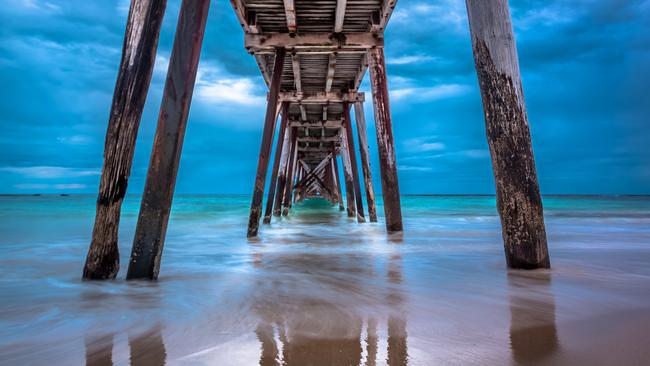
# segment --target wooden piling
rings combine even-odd
[[[353,179],[352,170],[349,157],[349,148],[347,144],[347,133],[344,132],[342,135],[342,141],[341,156],[343,164],[343,170],[345,183],[346,197],[347,213],[348,217],[355,217],[356,209],[355,199],[354,192],[354,186]]]
[[[376,132],[380,166],[382,189],[386,227],[389,232],[403,231],[400,197],[392,127],[384,53],[383,47],[376,47],[368,50],[369,69],[370,73],[374,108]]]
[[[482,1],[478,0],[466,0],[474,56],[483,102],[488,143],[490,148],[497,195],[497,208],[500,216],[507,264],[510,268],[527,269],[550,268],[550,261],[548,252],[541,197],[538,182],[516,48],[507,0]]]
[[[297,150],[297,129],[292,127],[291,132],[291,140],[290,159],[289,164],[287,168],[287,181],[285,185],[284,199],[283,206],[282,215],[287,216],[290,209],[292,205],[292,199],[294,180],[296,170]]]
[[[332,157],[332,161],[334,178],[337,192],[339,208],[340,212],[345,210],[341,186],[339,171],[337,159],[337,156],[333,148]]]
[[[375,198],[370,165],[369,148],[367,137],[367,133],[365,115],[363,108],[363,104],[359,102],[354,103],[355,113],[355,118],[357,129],[361,162],[364,179],[367,202],[370,222],[377,222],[377,216],[376,211]]]
[[[196,76],[210,1],[206,0],[183,0],[181,6],[175,38],[169,65],[152,153],[151,157],[128,270],[127,279],[137,279],[141,278],[156,279],[158,276],[163,248],[183,142]]]
[[[271,217],[275,201],[274,196],[276,192],[276,185],[283,186],[284,182],[284,171],[282,171],[280,177],[278,177],[278,173],[280,170],[281,160],[286,154],[284,151],[285,138],[289,117],[288,119],[289,103],[287,102],[282,102],[281,122],[278,135],[272,172],[269,188],[265,213],[263,220],[263,224],[269,224],[271,221]],[[277,181],[282,180],[281,183]]]
[[[346,134],[348,150],[353,177],[353,185],[355,193],[357,220],[360,224],[365,222],[365,217],[361,192],[357,161],[356,157],[354,139],[353,131],[351,126],[350,109],[348,102],[343,103],[343,116],[344,120],[343,122]]]
[[[131,2],[123,44],[122,55],[113,97],[107,132],[105,140],[104,159],[98,198],[96,204],[96,214],[92,237],[83,272],[83,278],[89,280],[114,279],[119,271],[118,233],[122,203],[125,195],[132,164],[137,134],[150,83],[155,61],[161,25],[166,5],[166,0],[135,0]]]
[[[257,236],[263,196],[269,157],[270,155],[276,116],[276,110],[281,82],[286,51],[284,48],[276,48],[275,55],[274,66],[266,112],[264,129],[259,158],[250,212],[247,234],[248,238]]]

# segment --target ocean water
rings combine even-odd
[[[259,237],[249,241],[245,235],[250,201],[248,196],[175,196],[158,282],[124,281],[140,198],[128,197],[124,205],[120,230],[121,272],[116,281],[82,282],[81,274],[94,219],[94,196],[0,196],[0,365],[512,365],[650,365],[650,197],[545,197],[544,202],[552,271],[506,271],[494,196],[402,196],[405,232],[388,236],[382,222],[359,224],[325,201],[312,200],[296,206],[287,217],[262,226]]]

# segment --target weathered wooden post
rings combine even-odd
[[[332,148],[332,158],[333,172],[336,186],[339,206],[339,211],[343,211],[345,210],[342,193],[340,178],[336,152]]]
[[[354,106],[355,110],[355,121],[356,121],[362,169],[364,178],[366,195],[370,222],[377,222],[377,218],[375,200],[374,191],[370,166],[369,148],[367,138],[367,133],[365,115],[362,102],[355,102]]]
[[[383,47],[375,47],[368,51],[369,68],[371,80],[377,141],[379,157],[386,226],[389,232],[403,231],[400,197],[392,127],[384,53]]]
[[[259,157],[258,164],[250,212],[247,234],[248,238],[257,236],[261,211],[269,158],[274,132],[276,116],[276,108],[279,98],[279,92],[282,76],[285,56],[286,52],[285,48],[277,48],[275,52],[275,56],[273,72],[265,117],[265,122]]]
[[[155,280],[158,276],[163,248],[183,142],[196,76],[210,0],[183,0],[180,13],[159,115],[158,123],[146,181],[127,275],[127,279],[149,278]]]
[[[287,216],[292,204],[292,195],[293,191],[294,179],[296,168],[295,164],[297,159],[297,129],[292,127],[291,132],[291,147],[290,151],[289,164],[287,168],[287,183],[285,184],[284,201],[283,203],[284,207],[282,211],[282,216]]]
[[[343,122],[346,134],[346,138],[353,177],[354,192],[356,201],[356,206],[357,220],[360,224],[365,222],[365,218],[361,193],[360,182],[356,157],[353,133],[351,123],[349,103],[345,102],[343,104],[343,114],[344,120]]]
[[[527,269],[550,268],[541,197],[537,177],[516,48],[507,0],[484,1],[480,0],[466,0],[475,61],[484,108],[488,143],[490,148],[497,195],[497,208],[500,215],[507,263],[510,268]]]
[[[271,222],[271,217],[275,200],[273,199],[276,192],[276,185],[283,186],[284,180],[284,172],[283,168],[280,177],[278,177],[278,173],[280,170],[281,160],[286,156],[287,152],[284,151],[285,141],[287,126],[289,118],[288,119],[289,103],[287,102],[282,102],[281,122],[276,147],[274,162],[272,169],[272,173],[267,200],[267,203],[263,223],[268,224]],[[280,182],[277,180],[283,180]]]
[[[341,141],[341,157],[343,165],[343,170],[345,183],[346,197],[347,213],[348,217],[354,217],[356,212],[356,208],[354,190],[354,186],[353,179],[352,170],[349,157],[349,148],[347,144],[347,134],[343,130]]]
[[[132,0],[129,12],[122,53],[122,57],[114,92],[105,143],[103,168],[96,207],[96,216],[90,245],[83,272],[83,279],[114,279],[119,271],[118,233],[122,203],[126,192],[140,120],[147,95],[155,61],[161,25],[166,5],[166,0]]]

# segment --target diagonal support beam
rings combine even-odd
[[[284,0],[284,6],[287,25],[289,32],[293,34],[297,32],[297,26],[295,6],[294,0]]]
[[[334,31],[335,33],[339,33],[343,31],[343,27],[344,23],[347,4],[347,0],[337,0],[337,4],[335,12],[335,22]]]
[[[336,65],[336,61],[337,57],[336,53],[333,53],[329,55],[328,69],[326,79],[325,93],[330,93],[332,88],[332,85],[334,80]]]

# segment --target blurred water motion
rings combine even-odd
[[[251,241],[244,239],[249,201],[246,196],[184,196],[176,197],[159,282],[125,282],[123,277],[111,282],[81,282],[80,276],[94,217],[94,197],[0,197],[0,365],[30,365],[448,365],[645,365],[650,357],[646,344],[650,331],[650,199],[641,197],[545,198],[552,271],[507,272],[493,197],[403,197],[406,232],[387,236],[382,223],[361,225],[322,201],[311,201],[297,207],[288,218],[263,227],[259,238]],[[121,263],[127,263],[139,201],[132,196],[126,202],[120,235]]]

